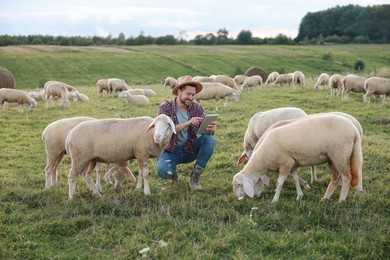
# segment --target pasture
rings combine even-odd
[[[7,67],[13,73],[18,89],[37,90],[46,80],[60,80],[72,85],[90,98],[88,103],[73,102],[68,108],[57,107],[46,109],[44,101],[39,101],[35,111],[20,113],[14,107],[0,112],[0,259],[87,259],[91,258],[134,259],[145,257],[152,259],[254,259],[273,258],[303,259],[366,258],[385,259],[390,258],[390,197],[390,125],[381,123],[379,119],[390,119],[390,103],[382,105],[373,99],[370,106],[363,103],[362,94],[350,93],[348,102],[343,102],[340,96],[330,96],[329,89],[317,90],[313,88],[316,78],[322,72],[345,74],[345,64],[352,64],[358,58],[364,59],[366,67],[365,76],[377,69],[390,66],[390,45],[338,45],[334,46],[227,46],[220,47],[174,46],[170,47],[144,46],[127,48],[35,46],[0,47],[0,67]],[[251,66],[260,66],[269,71],[283,69],[287,72],[301,69],[306,75],[306,88],[262,86],[257,93],[243,92],[237,104],[230,98],[226,109],[220,103],[215,152],[201,178],[203,190],[199,192],[190,192],[188,182],[192,164],[179,166],[179,183],[173,186],[156,175],[154,158],[149,160],[151,196],[147,196],[135,190],[135,184],[127,180],[119,191],[103,183],[102,198],[94,199],[81,176],[77,180],[76,197],[68,201],[67,177],[71,160],[66,156],[59,169],[58,184],[54,189],[45,190],[44,170],[46,163],[46,156],[41,136],[43,129],[50,123],[58,119],[82,115],[100,118],[122,118],[148,115],[154,117],[158,104],[173,97],[168,88],[164,89],[162,83],[166,76],[225,74],[233,76],[236,71],[242,71]],[[318,112],[337,111],[348,113],[357,118],[363,127],[363,194],[355,197],[355,190],[350,190],[345,204],[338,204],[339,187],[329,201],[320,202],[331,177],[327,165],[318,166],[318,182],[313,183],[300,202],[295,200],[296,193],[292,178],[288,178],[283,187],[279,202],[271,204],[277,177],[277,173],[268,173],[272,184],[264,189],[261,198],[237,200],[232,191],[232,176],[242,168],[235,164],[242,151],[242,142],[249,119],[257,112],[283,106],[299,107],[309,114]],[[96,80],[108,77],[124,78],[132,88],[152,88],[157,94],[148,106],[130,106],[121,98],[97,95]],[[201,101],[207,113],[215,113],[215,101]],[[309,182],[311,170],[307,167],[298,169],[299,175]],[[131,162],[130,167],[136,177],[138,173],[136,162]],[[332,53],[332,60],[322,60],[322,55]]]

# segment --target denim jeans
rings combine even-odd
[[[192,146],[194,153],[189,153],[184,151],[184,146],[177,146],[172,153],[165,151],[158,157],[157,162],[157,172],[160,177],[164,179],[168,179],[174,174],[176,174],[176,166],[179,164],[188,163],[192,162],[196,160],[196,165],[204,169],[206,166],[213,153],[215,145],[215,140],[213,135],[203,134],[196,139],[193,143]]]

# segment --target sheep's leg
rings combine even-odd
[[[57,181],[57,169],[64,155],[64,153],[61,153],[56,156],[52,156],[48,155],[47,160],[47,164],[45,168],[45,178],[46,176],[45,183],[45,188],[47,189],[51,187],[56,185]]]
[[[144,182],[144,193],[145,195],[149,195],[151,194],[149,184],[148,177],[149,173],[148,168],[148,161],[147,159],[144,161],[139,161],[140,174],[142,173],[143,178]],[[142,167],[142,171],[141,169]]]
[[[83,177],[87,184],[89,188],[92,191],[92,195],[95,197],[101,197],[101,195],[96,187],[91,175],[92,170],[95,168],[96,164],[96,162],[90,162],[87,166],[83,174]]]
[[[321,200],[324,200],[329,199],[334,192],[338,185],[340,181],[340,175],[335,167],[332,162],[330,162],[328,163],[331,170],[332,178],[329,184],[325,194]]]
[[[311,167],[311,183],[312,185],[315,180],[317,182],[318,181],[316,171],[316,166],[314,165],[312,166]]]
[[[18,112],[21,113],[23,112],[23,107],[22,109],[23,104],[19,104],[18,107]]]
[[[296,188],[297,194],[297,198],[295,199],[299,200],[303,197],[303,193],[300,186],[300,179],[301,179],[297,174],[295,170],[291,172],[291,174],[294,180]]]
[[[301,186],[306,190],[312,189],[311,188],[305,180],[299,176],[298,175],[298,179],[300,186]]]
[[[215,111],[218,111],[218,108],[220,99],[219,99],[217,100],[216,101],[216,107]]]
[[[224,106],[225,109],[227,106],[228,101],[228,97],[225,97]]]
[[[339,201],[340,203],[345,201],[349,191],[350,187],[351,180],[351,176],[345,176],[343,174],[341,179],[342,185],[339,197]]]
[[[278,177],[276,191],[275,189],[275,194],[273,199],[272,202],[273,203],[277,202],[279,199],[281,190],[285,180],[287,178],[288,174],[289,173],[280,172]]]
[[[99,162],[97,162],[95,167],[96,175],[95,187],[100,191],[102,191],[101,187],[100,176],[101,168],[102,170],[101,163]]]

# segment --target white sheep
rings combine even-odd
[[[106,183],[112,185],[114,185],[114,188],[117,189],[121,186],[126,177],[130,179],[131,182],[136,182],[136,180],[130,169],[128,167],[128,161],[124,161],[124,162],[119,163],[110,168],[104,176],[103,178]],[[113,184],[110,179],[111,174],[115,177],[115,183]]]
[[[270,84],[274,82],[279,75],[280,74],[276,71],[273,72],[269,74],[265,83],[266,84]]]
[[[390,79],[379,77],[371,77],[364,81],[365,96],[364,94],[364,102],[369,103],[370,103],[370,99],[371,95],[383,95],[382,105],[383,104],[385,103],[387,98],[390,97]]]
[[[93,183],[90,173],[94,166],[98,162],[115,163],[119,163],[133,159],[137,159],[139,168],[139,174],[136,189],[141,191],[143,179],[144,181],[144,194],[149,195],[150,191],[148,176],[149,172],[148,167],[148,159],[158,157],[161,153],[168,143],[173,133],[176,133],[173,121],[167,115],[160,115],[154,118],[148,117],[142,117],[122,119],[117,118],[88,121],[80,124],[71,130],[68,135],[66,141],[66,150],[71,159],[71,169],[68,176],[69,190],[69,198],[72,199],[74,195],[76,187],[76,177],[82,173],[87,184],[94,196],[101,196],[98,190]]]
[[[262,77],[258,75],[254,75],[254,76],[247,77],[245,81],[244,82],[241,87],[241,91],[243,91],[247,88],[253,88],[253,91],[256,91],[257,87],[257,86],[261,86],[263,81]]]
[[[195,94],[195,100],[200,103],[200,100],[206,100],[215,99],[216,101],[216,111],[218,111],[218,107],[220,99],[225,98],[224,104],[224,108],[226,108],[228,100],[228,96],[232,96],[234,101],[237,102],[239,101],[240,92],[237,90],[225,85],[221,83],[211,82],[205,82],[203,83],[202,84],[203,88],[202,89],[199,93]]]
[[[315,89],[320,89],[322,85],[323,86],[328,86],[329,82],[329,74],[325,73],[321,73],[318,78],[317,81],[314,86]]]
[[[133,104],[146,105],[150,104],[150,102],[148,98],[146,96],[142,95],[134,95],[128,92],[128,91],[124,91],[120,93],[118,97],[121,98],[125,98],[128,104]]]
[[[299,184],[299,180],[296,170],[298,167],[319,165],[327,162],[332,172],[332,179],[322,200],[329,199],[341,180],[341,189],[339,202],[345,201],[350,187],[354,188],[357,187],[357,192],[362,192],[362,157],[361,140],[360,135],[357,129],[349,119],[338,115],[319,115],[317,116],[305,117],[298,119],[288,124],[272,129],[259,140],[260,144],[257,148],[248,162],[242,170],[233,177],[233,190],[238,199],[248,195],[249,197],[260,196],[264,184],[268,184],[269,180],[266,174],[270,171],[278,171],[279,173],[276,190],[272,202],[278,202],[283,183],[289,174],[293,176],[297,192],[297,199],[302,198],[303,194]]]
[[[348,100],[349,92],[351,91],[357,93],[364,93],[364,83],[367,78],[366,78],[359,76],[353,75],[349,75],[345,77],[344,77],[342,81],[342,99],[343,101],[347,101]]]
[[[0,104],[3,111],[4,109],[4,104],[5,102],[12,103],[17,103],[18,105],[18,112],[23,112],[23,105],[27,105],[29,106],[29,110],[31,111],[36,107],[37,103],[35,99],[34,99],[25,92],[17,89],[3,88],[4,89],[0,89]]]
[[[86,95],[82,93],[79,93],[78,100],[82,102],[89,102],[89,97]]]
[[[146,96],[150,96],[148,97],[156,96],[156,93],[151,89],[143,89],[145,97]]]
[[[111,96],[112,94],[117,92],[124,91],[128,90],[129,88],[128,84],[122,79],[114,78],[109,78],[107,84],[108,88],[108,92]]]
[[[168,86],[172,89],[173,88],[177,85],[177,80],[175,78],[171,77],[167,77],[164,82],[164,90],[166,86]]]
[[[33,98],[37,101],[44,100],[44,91],[43,89],[40,91],[31,91],[27,93],[27,94]]]
[[[288,73],[290,74],[281,74],[278,76],[276,78],[274,82],[272,82],[272,85],[275,86],[279,85],[286,86],[291,86],[293,78],[293,73]]]
[[[202,82],[213,82],[213,78],[209,76],[195,76],[194,78],[193,76],[193,81],[204,83]],[[180,82],[179,80],[178,78],[178,82]]]
[[[213,82],[217,83],[221,83],[225,85],[230,87],[239,91],[239,88],[236,83],[234,79],[228,76],[224,75],[218,75],[214,77],[213,78]]]
[[[237,75],[234,77],[235,83],[236,81],[237,86],[241,86],[245,81],[248,77],[249,76],[243,75]]]
[[[103,91],[105,90],[107,93],[107,95],[109,91],[108,86],[108,79],[101,79],[97,81],[96,84],[98,88],[98,94],[99,96],[103,96]]]
[[[60,106],[68,107],[70,105],[68,97],[69,93],[67,87],[63,84],[60,82],[52,81],[48,81],[50,82],[45,83],[44,87],[45,91],[46,108],[48,108],[50,102],[51,107],[54,107],[54,98],[58,97]]]
[[[334,74],[330,77],[329,81],[330,95],[332,96],[337,95],[341,92],[343,83],[342,83],[344,76],[343,76],[339,74]]]
[[[298,86],[302,88],[305,87],[305,76],[303,72],[299,71],[294,71],[296,72],[293,72],[292,80],[293,86],[294,87]]]

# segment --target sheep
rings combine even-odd
[[[29,107],[29,111],[33,111],[37,104],[36,100],[31,97],[25,92],[20,90],[8,88],[4,88],[0,89],[0,104],[3,111],[4,109],[4,102],[15,103],[19,104],[18,108],[18,112],[23,112],[23,110],[22,106],[24,105],[28,105]]]
[[[64,107],[68,107],[70,105],[68,97],[69,93],[67,87],[62,84],[61,82],[50,81],[44,84],[45,93],[46,107],[47,109],[50,101],[51,107],[54,107],[54,98],[57,97],[59,98],[59,105]]]
[[[103,91],[105,90],[107,93],[107,95],[109,91],[108,86],[108,79],[101,79],[97,81],[96,84],[98,88],[98,94],[99,96],[103,96]]]
[[[202,82],[213,82],[213,78],[208,76],[195,76],[194,78],[193,76],[193,81],[204,83]],[[178,81],[179,82],[180,82],[179,78]]]
[[[349,119],[338,115],[317,115],[319,116],[304,117],[288,124],[272,129],[259,140],[261,142],[244,168],[233,177],[233,190],[238,199],[248,195],[249,197],[260,196],[264,184],[268,184],[269,180],[266,174],[269,171],[279,171],[279,175],[276,190],[272,202],[278,202],[282,186],[286,178],[290,174],[293,176],[297,192],[297,199],[301,199],[303,195],[296,170],[298,167],[318,165],[327,162],[332,172],[332,179],[322,200],[329,199],[338,185],[341,178],[341,190],[339,198],[339,202],[345,201],[350,187],[357,188],[357,192],[362,192],[362,158],[361,139],[358,130]]]
[[[298,87],[304,88],[305,86],[305,77],[304,73],[303,73],[300,71],[295,71],[293,74],[292,79],[293,87],[300,86]]]
[[[121,186],[123,182],[126,178],[127,177],[129,178],[131,182],[136,182],[136,180],[130,169],[128,167],[128,161],[124,161],[126,162],[117,163],[119,164],[115,165],[109,169],[103,178],[106,183],[112,185],[114,185],[114,188],[117,189]],[[110,179],[110,175],[114,175],[115,179],[115,183],[113,184]]]
[[[280,74],[276,71],[273,72],[269,74],[265,83],[265,84],[269,84],[273,83]]]
[[[146,96],[150,96],[148,97],[156,96],[156,93],[151,89],[143,89],[145,97]]]
[[[171,77],[167,77],[164,82],[164,90],[166,86],[168,86],[172,89],[173,88],[177,85],[177,80],[175,78]]]
[[[126,82],[122,79],[115,78],[111,78],[109,79],[107,84],[108,88],[108,92],[111,96],[114,93],[121,91],[125,91],[129,89],[129,87]]]
[[[343,76],[339,74],[334,74],[330,77],[329,81],[330,93],[331,96],[337,95],[341,92],[342,86],[343,83],[342,83],[344,76]]]
[[[150,104],[150,102],[148,98],[146,96],[142,95],[135,95],[131,94],[127,91],[124,91],[120,93],[118,97],[121,98],[125,98],[128,104],[133,104],[146,105]]]
[[[234,77],[235,83],[236,81],[237,86],[241,86],[245,81],[248,77],[249,76],[243,75],[237,75]]]
[[[206,100],[215,99],[216,101],[216,111],[218,111],[218,105],[221,98],[225,98],[224,104],[224,108],[226,108],[228,100],[227,96],[232,96],[234,101],[237,102],[239,101],[240,92],[239,91],[232,88],[221,83],[207,82],[203,82],[205,83],[202,83],[203,88],[202,89],[199,93],[195,94],[195,99],[199,104],[201,99],[202,100]]]
[[[329,74],[325,73],[321,73],[317,80],[317,81],[314,86],[314,88],[318,90],[322,86],[327,86],[329,83]]]
[[[387,98],[390,97],[390,79],[388,79],[380,77],[372,77],[365,80],[364,85],[365,93],[364,98],[364,102],[369,103],[370,103],[370,98],[372,94],[377,95],[383,95],[382,105],[383,104],[385,103]]]
[[[44,98],[44,90],[40,90],[42,91],[31,91],[27,93],[28,95],[37,101],[43,100]]]
[[[245,88],[253,87],[253,91],[256,91],[257,86],[261,86],[261,85],[263,81],[262,77],[258,75],[254,75],[254,76],[247,77],[247,79],[246,79],[241,87],[241,91],[244,91]]]
[[[144,195],[151,195],[148,178],[148,159],[158,157],[166,146],[175,131],[175,126],[171,118],[165,115],[160,115],[154,118],[148,116],[124,119],[116,118],[88,121],[81,123],[70,131],[66,139],[66,150],[71,159],[71,169],[68,176],[69,190],[69,200],[74,197],[76,186],[76,177],[83,172],[83,176],[94,196],[101,196],[93,183],[90,173],[94,166],[98,162],[115,163],[119,163],[133,159],[138,159],[139,174],[136,189],[141,191],[142,187],[142,182],[144,179]],[[154,132],[150,130],[154,128]]]
[[[82,93],[79,93],[78,100],[82,102],[89,102],[89,97],[86,95]]]
[[[275,80],[272,84],[274,86],[278,85],[289,86],[292,84],[293,76],[292,78],[293,74],[291,73],[287,74],[281,74],[278,76],[277,76]]]
[[[363,95],[365,91],[364,88],[364,83],[366,79],[366,78],[354,75],[349,75],[345,77],[344,77],[342,81],[342,99],[343,101],[347,101],[348,100],[349,92],[351,91],[357,93],[363,93]]]
[[[234,79],[228,76],[224,75],[218,75],[214,77],[213,78],[213,82],[217,83],[221,83],[225,85],[230,87],[239,91],[239,88],[236,83]]]
[[[129,89],[123,92],[126,92],[132,95],[144,95],[144,93],[145,93],[143,89]],[[120,94],[123,93],[122,91]]]

